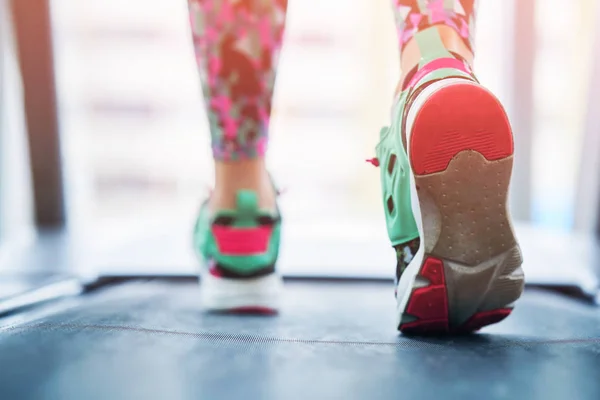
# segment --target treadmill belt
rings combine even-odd
[[[205,314],[199,310],[199,289],[191,282],[146,281],[129,283],[101,289],[85,296],[56,303],[18,321],[0,320],[0,399],[112,399],[209,399],[583,399],[600,399],[600,309],[555,293],[529,288],[511,316],[502,323],[485,329],[478,334],[454,338],[408,337],[396,333],[394,325],[394,303],[392,285],[383,283],[315,282],[287,282],[283,311],[277,316],[244,316]]]

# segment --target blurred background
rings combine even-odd
[[[0,223],[0,257],[7,259],[38,238],[33,226],[66,227],[80,268],[112,274],[193,274],[196,266],[191,247],[191,228],[199,205],[213,177],[208,130],[193,53],[185,0],[105,0],[101,2],[58,0],[13,3],[14,19],[8,1],[2,0],[1,40]],[[399,73],[399,58],[392,14],[388,0],[291,0],[274,106],[269,163],[280,186],[288,189],[281,202],[286,221],[281,267],[288,275],[391,277],[393,258],[385,234],[377,171],[363,161],[373,156],[380,127],[388,123],[389,109]],[[507,109],[516,133],[517,158],[510,203],[528,254],[546,254],[557,267],[565,268],[552,252],[560,249],[588,255],[577,246],[594,242],[598,231],[600,172],[600,116],[593,113],[599,104],[598,87],[598,6],[595,0],[480,1],[475,66],[481,81],[500,97]],[[50,17],[47,31],[38,23]]]

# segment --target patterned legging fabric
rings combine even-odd
[[[264,156],[267,148],[269,123],[273,90],[284,31],[288,0],[188,0],[195,52],[201,78],[204,97],[208,109],[213,157],[220,161],[233,161]],[[475,17],[475,0],[392,0],[393,7],[401,49],[417,32],[434,25],[447,25],[455,29],[471,49]]]

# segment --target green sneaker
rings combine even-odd
[[[419,33],[415,36],[424,58],[406,79],[406,84],[394,105],[391,126],[381,130],[375,163],[380,166],[384,208],[389,238],[401,257],[405,243],[417,243],[415,255],[407,265],[398,259],[396,295],[398,330],[408,333],[438,333],[469,332],[504,319],[511,311],[523,288],[522,256],[513,231],[507,206],[508,190],[513,161],[513,140],[511,127],[503,107],[493,94],[480,85],[467,64],[461,57],[446,50],[435,27]]]
[[[235,209],[223,210],[211,215],[208,209],[208,199],[202,206],[194,231],[194,246],[204,265],[201,275],[202,285],[202,304],[205,309],[211,311],[223,311],[261,313],[277,312],[282,283],[275,269],[279,251],[281,224],[279,212],[272,212],[259,209],[257,194],[252,191],[242,190],[237,193],[237,204]]]

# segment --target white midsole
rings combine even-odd
[[[272,309],[278,309],[283,285],[281,277],[276,274],[271,274],[263,277],[251,279],[230,279],[212,276],[210,273],[206,273],[201,276],[201,299],[203,308],[211,310],[224,310],[245,307],[258,307]]]

